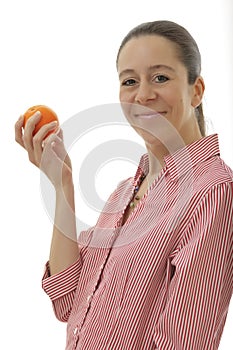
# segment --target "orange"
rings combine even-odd
[[[58,123],[58,118],[55,112],[50,108],[44,105],[37,105],[30,107],[24,114],[24,121],[23,126],[25,129],[25,126],[29,118],[34,115],[37,111],[40,111],[41,113],[41,118],[39,122],[37,123],[33,132],[33,136],[35,135],[42,126],[53,121],[57,121]],[[53,131],[52,129],[46,136],[47,138],[47,136],[55,131],[56,128],[55,127]]]

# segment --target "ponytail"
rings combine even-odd
[[[202,136],[205,137],[206,135],[206,131],[205,120],[203,112],[203,108],[202,103],[197,107],[196,106],[195,113],[196,111],[196,116],[198,123],[200,131]]]

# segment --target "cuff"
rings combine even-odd
[[[74,264],[62,271],[54,275],[50,276],[49,263],[48,261],[45,266],[45,271],[42,280],[42,287],[47,295],[49,296],[52,301],[62,297],[67,294],[75,290],[77,286],[81,271],[82,266],[81,259],[78,259]]]

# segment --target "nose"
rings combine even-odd
[[[140,82],[135,97],[135,102],[137,103],[144,104],[149,101],[155,99],[157,95],[154,87],[148,82]]]

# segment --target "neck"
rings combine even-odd
[[[185,146],[194,142],[202,138],[199,128],[193,128],[193,132],[191,133],[185,133],[180,132],[181,137],[180,140],[174,141],[175,140],[170,141],[170,145],[168,139],[167,141],[166,148],[161,142],[157,142],[154,144],[146,144],[149,160],[149,167],[148,180],[154,179],[160,172],[165,165],[164,158],[164,157],[177,151]]]
[[[154,178],[159,174],[161,170],[164,166],[165,165],[163,157],[167,154],[169,153],[167,151],[166,153],[164,152],[158,151],[158,148],[156,148],[156,153],[151,147],[147,145],[147,149],[149,162],[149,171],[147,176],[149,181],[150,181],[150,179]]]

